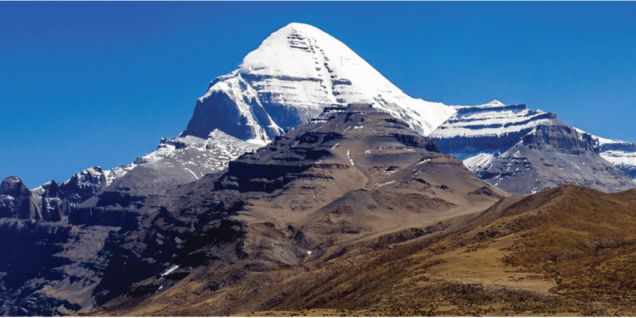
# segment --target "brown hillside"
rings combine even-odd
[[[471,217],[462,216],[449,221],[446,226],[457,230],[418,236],[407,230],[352,245],[335,254],[327,255],[306,263],[302,266],[258,273],[235,270],[202,269],[175,285],[169,292],[156,295],[132,308],[108,313],[127,314],[205,315],[218,312],[225,305],[225,314],[286,315],[583,315],[632,315],[636,313],[636,275],[631,269],[635,263],[636,191],[608,194],[573,186],[565,186],[527,197],[508,198],[481,214]]]

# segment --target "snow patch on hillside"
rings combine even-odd
[[[464,159],[463,163],[469,170],[473,172],[487,168],[493,161],[495,157],[492,153],[480,153],[474,156]]]

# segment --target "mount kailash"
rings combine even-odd
[[[5,258],[0,266],[0,313],[15,315],[40,314],[59,314],[89,311],[131,289],[127,283],[145,279],[143,270],[156,273],[173,261],[170,255],[145,254],[147,246],[170,246],[167,251],[191,251],[182,262],[196,262],[201,255],[190,245],[202,238],[185,235],[196,216],[185,208],[174,216],[167,215],[166,206],[191,207],[183,198],[191,194],[202,196],[190,199],[201,205],[213,204],[230,214],[243,209],[242,191],[283,191],[290,181],[284,176],[255,176],[259,162],[304,160],[309,165],[325,164],[320,158],[339,158],[328,169],[344,169],[363,159],[363,171],[354,173],[359,183],[372,188],[420,185],[446,200],[421,199],[438,211],[452,211],[470,201],[489,202],[504,195],[497,187],[509,192],[531,193],[569,182],[606,191],[616,191],[633,187],[636,176],[636,144],[606,139],[586,133],[557,119],[555,114],[529,109],[524,105],[506,105],[497,101],[477,106],[452,106],[409,97],[343,43],[313,26],[292,23],[271,34],[256,50],[249,53],[237,69],[215,79],[197,101],[193,115],[184,131],[178,137],[162,139],[158,148],[128,164],[108,170],[97,167],[85,169],[60,184],[54,181],[29,190],[18,177],[7,177],[0,186],[0,237],[6,242],[1,251]],[[321,115],[326,107],[337,114],[337,108],[355,103],[373,104],[374,122],[383,124],[393,137],[387,140],[375,135],[358,110],[351,113],[357,124],[350,126],[342,115],[332,115],[339,123],[326,132],[309,125],[307,134],[296,133],[287,139],[285,134]],[[210,221],[215,229],[225,231],[222,239],[234,242],[237,229],[250,222],[221,215]],[[371,196],[377,205],[411,211],[405,206],[394,206],[375,192],[347,190],[350,196],[332,207],[336,210],[339,205]],[[333,211],[315,210],[324,227],[310,230],[316,241],[333,229],[329,223]],[[338,138],[356,135],[346,129],[355,129],[370,142],[351,145],[350,153],[336,145]],[[429,158],[438,167],[447,167],[451,170],[427,171],[427,178],[406,175],[406,168],[416,171],[429,167]],[[493,187],[472,178],[451,158],[436,153],[437,149],[459,158],[467,168]],[[223,189],[230,197],[222,198],[200,192],[207,186]],[[381,153],[391,151],[391,146],[405,159],[392,164]],[[284,249],[288,261],[301,262],[300,249]],[[354,223],[352,233],[365,233],[376,225]],[[346,210],[339,231],[358,218]],[[322,177],[294,170],[295,175],[305,182]],[[444,182],[444,175],[471,181],[465,190],[456,179]],[[122,262],[143,271],[124,271],[113,264]],[[154,283],[137,285],[133,290],[143,294],[145,288],[158,288]],[[205,253],[228,253],[215,249],[228,247],[222,241]],[[280,202],[281,206],[295,206],[302,211],[304,202]],[[299,239],[306,248],[316,248],[315,241]],[[422,167],[408,152],[423,156]],[[296,144],[320,145],[315,151]],[[120,283],[111,283],[103,277],[118,277]],[[272,223],[282,222],[277,216],[267,215]],[[388,177],[394,174],[402,179],[396,184]],[[302,192],[317,184],[307,184],[297,190]],[[268,247],[273,253],[284,247],[272,245]],[[267,232],[268,228],[252,228],[256,233]],[[233,163],[228,172],[228,163],[242,155],[241,159]],[[240,165],[253,170],[241,174]],[[182,275],[175,268],[169,276]],[[209,233],[205,223],[200,233]]]

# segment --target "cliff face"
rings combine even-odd
[[[8,177],[4,179],[0,185],[0,217],[15,217],[25,219],[23,218],[37,217],[38,212],[30,190],[26,187],[20,178],[16,177]]]
[[[617,168],[600,157],[597,142],[588,134],[581,134],[571,127],[563,124],[538,125],[534,131],[523,137],[521,141],[501,154],[492,157],[489,163],[474,170],[482,179],[515,193],[532,193],[564,184],[576,184],[607,192],[615,192],[635,187],[633,183]]]
[[[600,154],[602,158],[616,166],[627,176],[634,182],[636,182],[636,143],[618,140],[612,140],[596,136],[592,137],[598,141]]]
[[[462,159],[467,167],[481,178],[509,192],[526,194],[565,184],[577,184],[608,192],[614,192],[636,187],[626,174],[630,170],[607,161],[609,152],[608,145],[599,144],[599,138],[578,130],[571,126],[557,119],[555,114],[536,110],[531,110],[524,105],[505,105],[497,101],[486,104],[477,106],[459,106],[455,115],[431,134],[440,150]]]
[[[106,172],[100,168],[91,168],[82,171],[61,184],[52,181],[30,191],[18,177],[7,177],[0,186],[0,238],[3,243],[0,249],[2,260],[0,267],[0,313],[4,315],[56,315],[88,310],[95,304],[92,293],[103,275],[103,269],[108,263],[109,257],[103,254],[103,248],[109,236],[116,231],[136,227],[141,219],[139,211],[91,211],[79,209],[79,204],[100,192],[106,185]]]

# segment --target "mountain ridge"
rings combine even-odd
[[[528,108],[525,104],[509,105],[497,101],[477,106],[455,106],[456,113],[431,134],[440,150],[462,159],[467,167],[483,179],[507,191],[515,193],[532,193],[563,184],[575,184],[587,186],[606,192],[614,192],[636,187],[635,183],[626,176],[630,170],[629,153],[609,150],[612,143],[607,139],[604,146],[598,141],[603,139],[589,134],[558,119],[556,114]],[[632,149],[627,145],[616,143],[623,150]]]
[[[214,173],[223,169],[229,161],[246,151],[252,150],[297,125],[320,113],[324,107],[368,100],[380,108],[404,120],[417,131],[426,136],[432,130],[440,149],[463,160],[468,158],[468,152],[459,152],[446,144],[458,138],[445,138],[444,133],[463,134],[456,129],[449,129],[454,119],[479,109],[495,114],[494,109],[501,108],[500,113],[520,111],[518,115],[499,118],[511,120],[506,125],[509,129],[521,128],[508,138],[492,136],[492,145],[472,155],[471,159],[464,162],[474,171],[473,165],[488,164],[493,152],[502,153],[513,145],[537,123],[550,121],[556,114],[530,110],[524,105],[507,105],[497,100],[477,106],[450,106],[411,98],[392,84],[371,66],[343,43],[315,27],[300,23],[290,23],[270,35],[254,50],[247,54],[237,69],[212,81],[205,94],[198,99],[193,115],[184,131],[176,138],[163,138],[155,151],[137,158],[134,162],[107,170],[103,169],[106,180],[104,188],[136,168],[141,176],[165,179],[154,186],[158,192],[161,183],[184,183],[193,181],[208,173]],[[603,142],[604,138],[596,137],[604,150],[600,153],[602,158],[611,162],[631,178],[636,180],[636,147],[631,143],[611,141]],[[131,176],[123,183],[119,188],[136,188]],[[193,159],[204,163],[193,168]],[[230,149],[227,153],[222,144],[227,144]],[[222,117],[218,117],[222,110],[228,112]],[[524,121],[530,124],[523,128]],[[361,88],[369,83],[374,85]]]
[[[630,159],[630,144],[607,142],[559,121],[554,114],[494,100],[479,106],[449,106],[408,97],[341,42],[316,28],[292,23],[271,35],[236,70],[213,81],[198,102],[187,128],[178,137],[162,139],[155,151],[137,158],[133,163],[108,170],[96,167],[83,170],[62,183],[51,182],[29,191],[19,178],[8,178],[0,187],[0,235],[6,243],[0,254],[11,260],[0,266],[0,314],[84,314],[106,309],[106,313],[158,313],[168,309],[180,314],[207,313],[227,314],[242,311],[303,308],[296,297],[286,297],[300,290],[316,306],[327,303],[358,311],[364,304],[385,304],[388,298],[397,304],[368,313],[402,313],[400,299],[380,297],[388,264],[401,265],[390,260],[390,256],[415,257],[425,266],[412,273],[450,274],[480,282],[461,262],[457,252],[464,242],[486,241],[503,235],[495,230],[455,234],[486,209],[489,222],[501,215],[509,218],[509,204],[543,204],[569,187],[559,187],[560,183],[571,182],[620,191],[624,178],[603,157],[615,157],[617,164]],[[483,286],[449,281],[414,290],[441,303],[440,295],[456,296],[457,313],[483,313],[465,304],[476,299],[486,307],[488,299],[503,298],[502,313],[513,313],[518,299],[530,299],[527,311],[546,312],[543,302],[555,300],[549,292],[557,280],[529,278],[538,268],[524,267],[523,275],[511,275],[526,289],[509,291],[515,280],[495,280]],[[302,279],[309,268],[318,272],[312,286],[327,283],[335,293],[321,294],[298,285],[281,285],[290,271]],[[488,248],[484,258],[469,259],[474,266],[483,261],[505,274],[507,267],[488,253],[503,257],[497,246]],[[584,190],[575,192],[611,203],[618,198],[632,204],[628,195],[606,195]],[[348,276],[351,264],[363,264],[373,275]],[[449,234],[458,240],[433,246],[440,249],[429,254],[429,239],[435,241]],[[195,301],[191,307],[169,300],[181,291]],[[405,308],[419,314],[456,312],[443,310],[438,307]],[[523,202],[524,196],[510,196],[495,185],[522,193],[536,191],[540,193]],[[258,288],[262,285],[284,287],[286,294],[269,294]],[[600,243],[602,248],[621,248],[631,243],[619,240]],[[545,172],[535,190],[534,174],[524,178],[524,171]],[[580,299],[566,299],[566,305],[593,308]],[[389,277],[388,286],[410,289]],[[324,262],[340,271],[330,272],[319,266]],[[579,173],[575,164],[583,159],[586,167]],[[417,244],[401,248],[401,243],[418,240]],[[460,269],[444,267],[443,263],[458,265]],[[370,264],[363,258],[367,255],[375,256]],[[241,297],[247,294],[259,296],[251,300]],[[587,178],[574,179],[572,171]],[[482,145],[470,138],[485,139]],[[219,305],[211,309],[211,298]],[[558,188],[541,192],[545,186]],[[480,180],[465,167],[477,172]],[[593,228],[595,235],[605,233]]]
[[[236,283],[285,268],[294,270],[336,257],[350,246],[378,239],[384,242],[399,241],[402,236],[420,236],[447,229],[446,220],[480,211],[502,198],[506,194],[473,176],[460,161],[438,152],[432,142],[409,128],[405,122],[367,105],[353,105],[346,108],[329,108],[317,119],[301,125],[253,153],[248,153],[231,162],[227,171],[222,176],[209,176],[177,190],[180,199],[166,206],[167,211],[149,231],[169,235],[208,236],[205,244],[175,252],[170,248],[166,254],[184,255],[166,259],[166,269],[176,266],[193,276],[210,275],[206,280],[215,283],[222,299],[226,289],[231,291]],[[128,292],[112,299],[104,308],[127,308],[154,298],[151,293],[140,294]],[[136,284],[140,289],[149,291],[179,283],[150,276]],[[226,304],[210,312],[225,315],[232,312],[230,308],[246,299],[231,297],[220,303]],[[191,223],[193,217],[202,229],[189,233],[182,233],[177,223]],[[202,254],[213,263],[194,263],[193,256]],[[228,282],[224,273],[239,273],[241,279]],[[159,251],[159,247],[148,247],[131,254],[148,256],[142,251]],[[232,224],[231,229],[210,231],[204,228],[217,228],[223,224]],[[211,239],[221,232],[228,241]],[[144,235],[133,233],[134,237],[154,237],[148,233]],[[177,219],[181,222],[168,222],[167,218]],[[122,281],[110,276],[109,281]]]

